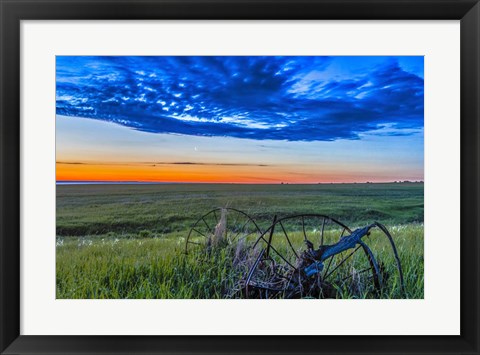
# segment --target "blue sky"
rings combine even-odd
[[[56,69],[57,179],[214,182],[289,182],[294,183],[423,180],[424,148],[424,57],[345,57],[189,57],[118,57],[58,56]]]

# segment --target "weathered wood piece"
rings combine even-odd
[[[366,227],[354,230],[351,234],[342,238],[335,244],[322,246],[315,251],[315,256],[316,260],[323,262],[328,258],[347,250],[355,247],[360,242],[363,237],[369,233],[370,229],[376,226],[373,224]]]

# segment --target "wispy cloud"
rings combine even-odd
[[[118,163],[100,162],[82,162],[72,161],[74,162],[66,161],[58,161],[57,164],[68,165],[96,165],[119,166],[145,166],[168,165],[184,165],[207,166],[235,166],[239,167],[243,166],[262,167],[268,167],[273,165],[267,164],[262,164],[240,163],[220,163],[198,162],[187,162],[189,161],[181,162],[176,161],[172,162],[122,162]]]
[[[151,164],[160,165],[197,165],[218,166],[248,166],[265,167],[270,166],[272,165],[266,164],[260,164],[240,163],[213,163],[193,162],[157,162]]]
[[[364,57],[110,57],[61,57],[57,58],[57,114],[68,116],[86,117],[113,122],[141,131],[206,136],[221,136],[241,138],[299,141],[328,141],[340,139],[359,139],[361,133],[379,130],[388,135],[388,126],[392,135],[405,134],[423,127],[424,94],[423,77],[423,58],[418,57],[416,68],[421,68],[421,72],[410,72],[401,65],[401,57],[383,57],[372,64]],[[344,67],[350,65],[348,75],[341,75],[334,68],[341,62]]]

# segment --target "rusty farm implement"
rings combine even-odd
[[[234,272],[238,279],[233,289],[225,296],[237,298],[342,298],[345,293],[350,294],[354,293],[362,297],[368,294],[379,297],[388,292],[387,285],[398,288],[406,298],[404,280],[401,264],[393,238],[385,226],[377,222],[353,230],[343,223],[329,216],[318,214],[307,214],[293,215],[280,218],[275,217],[263,228],[266,222],[260,223],[247,213],[233,208],[219,208],[210,211],[198,219],[192,227],[186,239],[185,253],[200,252],[207,256],[220,248],[229,248],[232,255]],[[386,238],[395,263],[396,275],[391,275],[369,246],[369,242],[372,234],[377,238]],[[386,282],[393,277],[395,282]]]

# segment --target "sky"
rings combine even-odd
[[[158,182],[269,183],[377,182],[404,180],[423,180],[424,76],[423,57],[330,57],[214,56],[192,57],[58,56],[56,62],[56,141],[57,181],[135,181]]]

